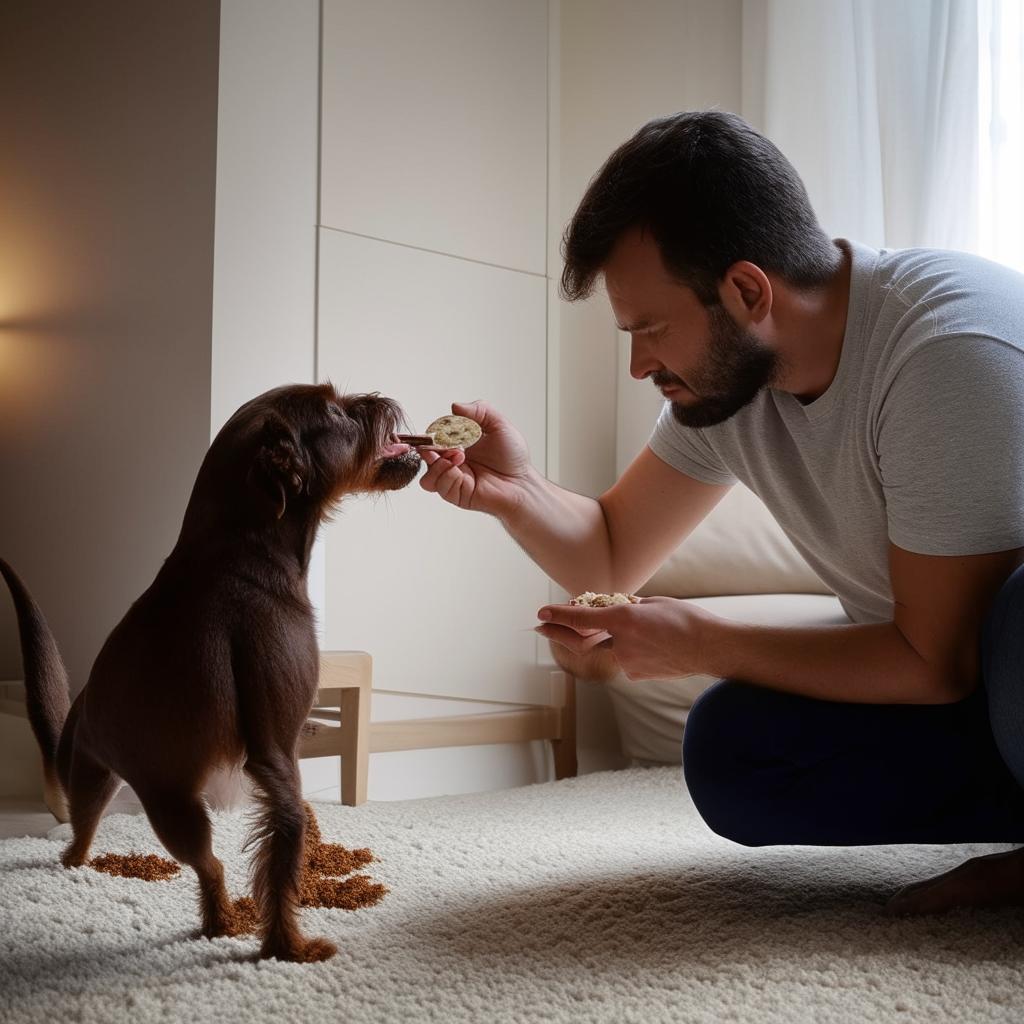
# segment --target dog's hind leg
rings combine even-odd
[[[298,929],[299,885],[303,864],[306,817],[302,799],[299,768],[294,756],[281,750],[256,755],[251,751],[244,769],[258,786],[257,797],[262,807],[258,822],[247,842],[247,847],[258,844],[253,863],[253,891],[260,918],[263,941],[261,956],[300,962],[325,961],[337,951],[335,945],[325,938],[305,938]]]
[[[172,857],[193,869],[198,875],[203,935],[208,938],[238,934],[239,928],[231,901],[225,888],[223,864],[212,852],[212,830],[206,808],[199,794],[142,788],[138,794],[155,833]]]
[[[69,814],[74,837],[60,859],[66,868],[78,867],[85,863],[97,827],[104,810],[120,786],[121,780],[107,767],[79,746],[70,751],[67,778]]]

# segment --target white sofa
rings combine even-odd
[[[807,565],[759,499],[743,485],[736,485],[697,529],[638,592],[643,596],[660,595],[689,599],[722,617],[764,625],[823,625],[849,622],[837,599]],[[717,678],[701,674],[666,680],[631,681],[621,674],[604,684],[608,689],[616,717],[623,753],[635,761],[677,763],[681,761],[681,740],[687,712],[701,692]]]

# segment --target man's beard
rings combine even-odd
[[[667,371],[655,371],[650,377],[657,387],[677,385],[689,386],[699,399],[685,404],[670,400],[672,414],[683,426],[701,428],[716,425],[727,420],[753,400],[761,390],[772,382],[779,370],[779,358],[775,352],[760,343],[753,334],[740,328],[721,305],[708,306],[711,335],[706,364],[687,382]]]

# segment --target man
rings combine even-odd
[[[570,300],[586,296],[602,276],[618,326],[632,335],[631,374],[652,380],[667,400],[650,441],[615,485],[597,500],[564,491],[535,472],[519,432],[482,401],[452,408],[482,424],[485,437],[468,452],[428,453],[423,487],[462,507],[495,515],[538,565],[569,591],[631,591],[643,583],[738,480],[759,494],[811,566],[839,597],[851,623],[806,629],[754,627],[721,620],[683,601],[659,598],[607,609],[545,607],[539,632],[577,655],[606,647],[630,678],[664,678],[702,671],[723,677],[690,710],[683,743],[684,774],[696,805],[714,831],[745,844],[1024,843],[1024,313],[1024,277],[978,257],[932,250],[878,251],[823,234],[796,172],[772,144],[734,115],[703,111],[654,120],[613,153],[589,187],[565,235],[563,293]],[[959,904],[1024,901],[1024,849],[977,860],[898,893],[888,905],[895,912],[927,912]]]

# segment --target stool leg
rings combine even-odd
[[[571,674],[558,672],[554,675],[562,675],[563,695],[560,713],[560,738],[551,741],[554,758],[555,776],[557,780],[577,776],[577,753],[575,679]]]
[[[346,688],[342,690],[340,711],[341,739],[341,797],[343,805],[358,806],[367,800],[371,689],[369,685]]]

